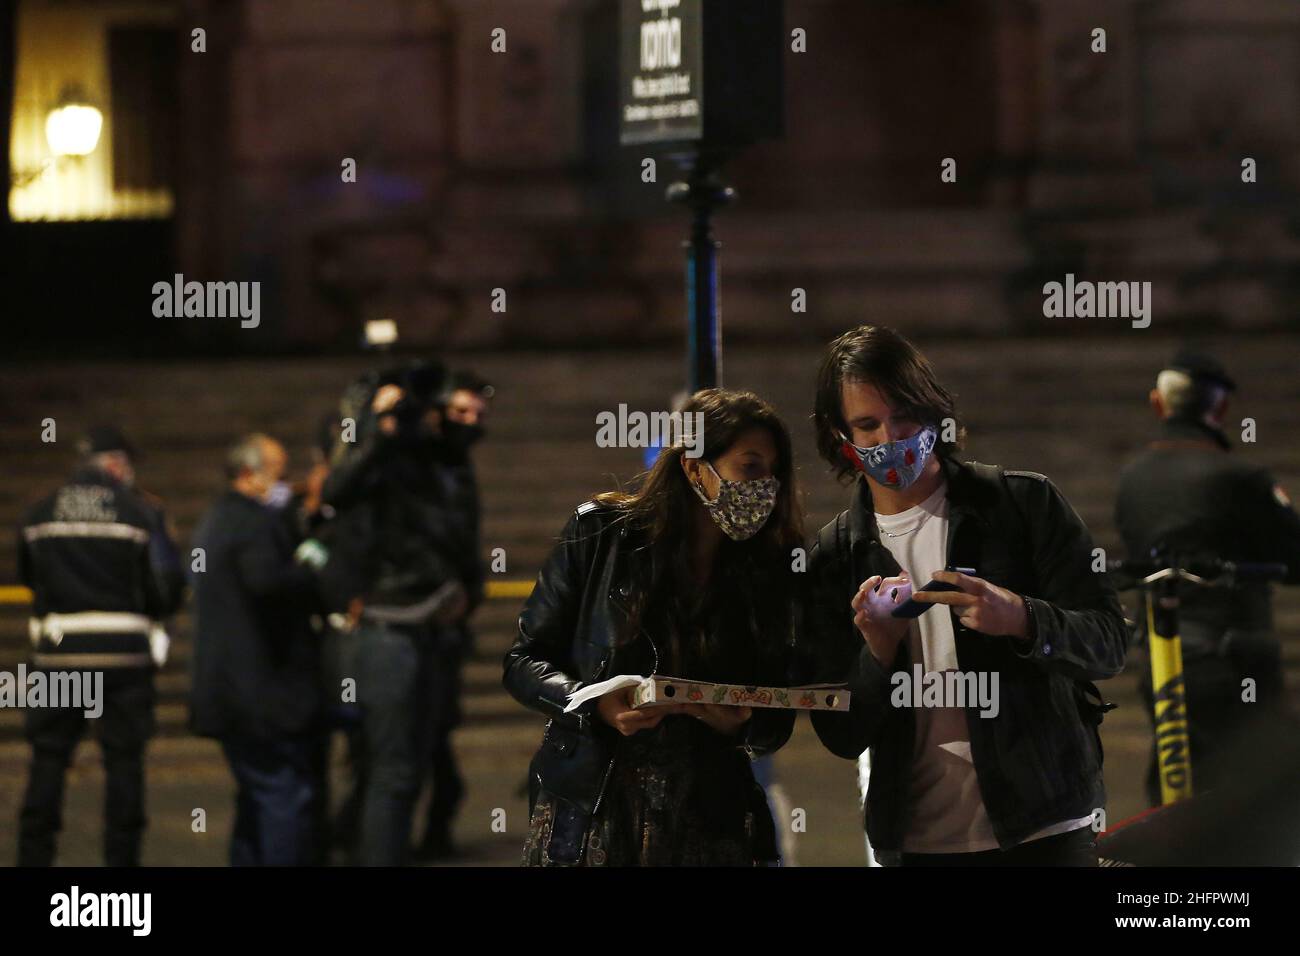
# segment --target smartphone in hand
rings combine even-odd
[[[937,605],[927,602],[920,602],[910,598],[891,612],[892,616],[896,618],[918,618],[922,613]],[[957,585],[933,579],[922,588],[914,589],[914,593],[918,591],[940,592],[961,590]],[[977,572],[975,568],[965,568],[949,566],[945,570],[974,576]]]

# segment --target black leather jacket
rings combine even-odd
[[[1034,640],[1028,643],[971,632],[952,616],[959,670],[999,672],[1000,710],[995,718],[979,718],[977,707],[968,708],[972,756],[983,801],[1000,845],[1007,848],[1048,825],[1089,816],[1105,803],[1100,735],[1101,701],[1090,681],[1112,677],[1122,671],[1129,636],[1114,588],[1103,573],[1094,572],[1093,543],[1085,525],[1056,488],[1042,475],[944,460],[950,510],[947,546],[948,564],[975,568],[978,576],[1027,598]],[[878,537],[869,488],[860,478],[853,506],[823,529],[808,558],[812,590],[804,639],[822,661],[817,678],[847,680],[852,697],[850,713],[811,712],[812,724],[825,745],[838,755],[852,760],[869,747],[873,750],[865,823],[880,862],[898,863],[909,810],[907,796],[915,738],[913,710],[890,706],[891,674],[912,668],[905,640],[891,668],[879,665],[853,624],[850,601],[862,581],[873,575],[896,575],[899,567]]]
[[[432,439],[416,440],[381,435],[375,428],[361,429],[363,437],[333,465],[322,489],[322,501],[337,510],[332,536],[352,566],[349,584],[371,604],[404,606],[422,601],[448,581],[458,578],[456,555],[466,555],[473,546],[468,533],[468,518],[450,499],[447,482]]]
[[[503,686],[521,703],[550,717],[541,746],[530,766],[530,815],[540,789],[555,797],[555,815],[548,855],[552,860],[572,862],[579,858],[589,825],[600,804],[620,734],[595,716],[596,701],[590,701],[568,714],[562,713],[572,693],[584,686],[624,673],[642,673],[645,646],[634,646],[651,638],[643,633],[626,640],[631,574],[636,562],[648,559],[624,521],[618,521],[614,509],[589,501],[578,508],[567,523],[519,617],[519,634],[504,660]],[[754,757],[774,751],[787,741],[793,728],[795,711],[756,708],[752,719],[734,740]],[[788,673],[773,677],[784,684]],[[623,665],[635,658],[635,670]]]

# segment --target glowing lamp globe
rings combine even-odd
[[[89,154],[97,147],[104,120],[100,110],[92,106],[76,103],[70,103],[52,110],[47,118],[45,130],[47,141],[54,156],[83,156]]]

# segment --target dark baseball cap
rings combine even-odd
[[[78,450],[84,455],[112,452],[123,452],[133,459],[137,458],[137,449],[127,438],[120,428],[113,425],[101,424],[90,427],[78,444]]]
[[[1189,375],[1195,380],[1214,383],[1232,391],[1237,390],[1237,384],[1228,374],[1226,368],[1218,359],[1206,352],[1192,347],[1184,347],[1179,350],[1165,368],[1169,370],[1179,371]]]

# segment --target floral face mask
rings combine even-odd
[[[699,485],[691,483],[696,493],[717,525],[731,540],[742,541],[752,537],[761,529],[774,509],[780,481],[774,476],[746,481],[735,481],[722,478],[710,463],[705,463],[719,481],[719,492],[715,500],[708,499]]]
[[[926,426],[915,435],[909,438],[868,447],[856,446],[844,438],[843,452],[845,457],[866,474],[883,486],[900,489],[906,488],[920,476],[935,445],[937,436],[934,427]]]

